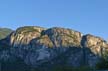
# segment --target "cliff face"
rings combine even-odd
[[[31,40],[35,38],[37,38],[41,36],[41,31],[45,29],[44,28],[38,27],[34,27],[30,26],[32,27],[28,26],[30,27],[27,26],[25,27],[18,28],[15,32],[13,32],[10,36],[10,45],[12,45],[12,47],[23,47],[30,43]]]
[[[1,42],[0,45],[5,44],[9,47],[7,48],[9,49],[1,50],[0,55],[0,60],[11,61],[11,60],[15,60],[18,58],[22,59],[27,65],[30,65],[36,67],[43,65],[44,66],[62,65],[78,66],[85,65],[91,66],[95,66],[96,63],[103,57],[105,52],[108,51],[108,44],[102,38],[94,36],[89,34],[85,35],[82,35],[80,32],[69,29],[61,28],[56,27],[47,29],[41,27],[27,26],[26,27],[22,27],[17,29],[16,31],[11,33],[9,37],[5,38],[5,39],[0,41]]]
[[[99,37],[88,34],[86,36],[85,34],[82,38],[82,42],[81,43],[83,47],[84,51],[85,55],[84,53],[86,61],[89,65],[90,63],[90,66],[94,66],[99,60],[99,59],[104,57],[105,53],[108,52],[108,45],[106,41]]]

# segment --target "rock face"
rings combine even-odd
[[[8,46],[8,49],[5,49],[1,50],[0,55],[0,60],[9,61],[14,60],[14,61],[18,58],[20,58],[22,60],[28,65],[35,67],[44,66],[48,66],[61,65],[76,66],[74,67],[85,65],[91,66],[95,66],[98,61],[104,56],[104,52],[108,51],[108,45],[105,40],[101,39],[103,38],[98,37],[88,34],[86,35],[82,35],[80,32],[69,29],[61,28],[57,27],[46,29],[41,27],[27,26],[26,27],[22,27],[17,29],[16,31],[11,33],[8,37],[3,40],[0,41],[0,45],[5,44]],[[2,48],[4,48],[3,46]]]
[[[30,27],[27,26],[25,27],[18,28],[15,32],[13,32],[10,36],[10,45],[12,45],[12,47],[26,47],[27,43],[28,45],[29,43],[32,39],[37,38],[41,36],[41,31],[45,29],[44,28],[38,27],[34,27],[30,26],[32,27],[28,26]]]
[[[86,59],[85,57],[86,61],[86,63],[87,61],[89,65],[90,63],[90,66],[94,66],[97,62],[97,60],[98,62],[100,58],[103,57],[105,52],[108,51],[108,45],[106,41],[99,37],[94,36],[89,34],[85,35],[82,37],[82,43],[81,43],[84,49],[85,55]],[[88,49],[90,50],[87,50]]]

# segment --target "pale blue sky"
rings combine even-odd
[[[0,0],[0,27],[5,27],[15,29],[18,27],[26,25],[38,26],[45,27],[56,27],[54,26],[70,28],[81,32],[85,34],[88,33],[90,33],[99,36],[104,37],[102,38],[107,39],[108,37],[108,30],[107,32],[108,24],[108,0]]]

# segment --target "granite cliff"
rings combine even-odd
[[[108,46],[107,42],[103,39],[99,37],[89,34],[84,35],[81,33],[77,31],[70,29],[63,28],[57,27],[50,28],[48,29],[40,27],[32,26],[24,26],[26,27],[21,27],[16,30],[17,31],[12,32],[9,36],[4,39],[0,40],[0,45],[4,45],[5,46],[0,46],[0,60],[6,62],[6,61],[11,62],[16,61],[19,59],[21,59],[24,63],[33,67],[40,67],[38,66],[46,67],[46,66],[50,67],[56,65],[66,65],[74,67],[82,66],[83,65],[87,65],[91,67],[94,67],[100,60],[100,59],[104,57],[106,52],[108,52]]]

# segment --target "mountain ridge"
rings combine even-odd
[[[0,39],[2,39],[9,35],[12,31],[11,29],[7,28],[0,28]]]
[[[56,27],[50,28],[48,29],[40,27],[34,26],[24,26],[26,27],[21,27],[17,29],[17,30],[13,32],[6,38],[0,41],[0,44],[5,44],[8,49],[2,50],[1,49],[0,60],[10,61],[12,60],[16,60],[16,58],[18,58],[22,59],[24,63],[33,67],[38,67],[42,65],[45,66],[53,66],[58,64],[59,65],[65,65],[77,67],[79,66],[86,65],[92,67],[94,67],[100,60],[100,59],[104,57],[106,51],[107,53],[108,51],[108,46],[107,42],[103,39],[99,37],[89,34],[84,35],[81,33],[77,31],[72,30],[72,29]],[[1,46],[1,48],[4,48],[6,46]],[[6,55],[7,57],[7,58],[5,57]]]

